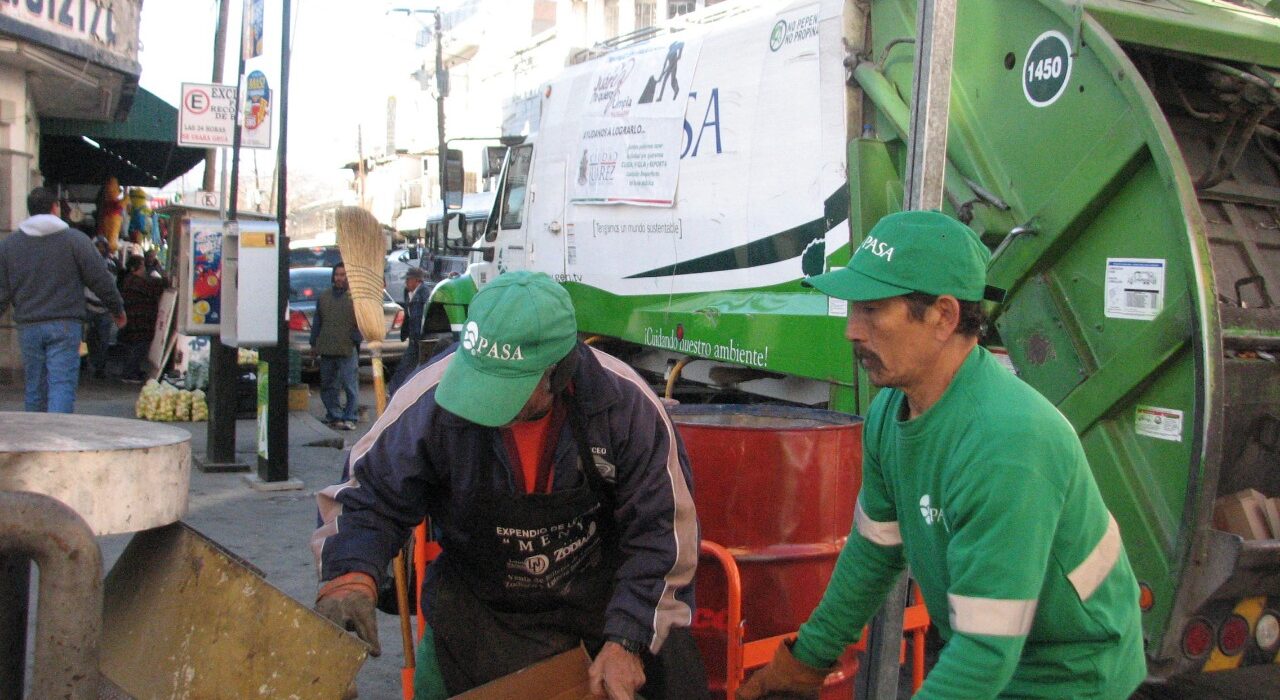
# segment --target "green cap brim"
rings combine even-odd
[[[804,279],[802,284],[816,289],[829,296],[850,301],[871,301],[909,294],[914,290],[879,281],[847,267],[843,267],[836,270]]]
[[[488,427],[499,427],[510,423],[525,405],[542,378],[544,371],[540,370],[532,374],[509,377],[494,375],[479,371],[466,362],[465,355],[458,351],[446,369],[436,390],[436,401],[442,407],[465,420]]]

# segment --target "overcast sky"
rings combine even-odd
[[[418,28],[417,20],[384,12],[391,4],[383,0],[291,0],[294,28],[289,96],[290,126],[288,153],[290,172],[336,173],[342,164],[355,159],[356,125],[363,124],[366,149],[384,142],[386,99],[415,67],[413,39]],[[142,12],[140,62],[142,66],[141,86],[177,107],[182,82],[211,82],[214,32],[217,20],[217,0],[145,0]],[[250,61],[245,71],[263,70],[274,93],[273,118],[279,115],[280,59],[282,0],[265,0],[264,54]],[[224,84],[235,84],[240,42],[241,0],[228,0],[231,4]],[[194,190],[200,187],[202,169],[198,167],[167,190]],[[257,151],[259,176],[270,180],[275,152]],[[252,177],[253,151],[246,149],[241,154],[242,175]],[[273,144],[278,144],[279,122],[273,122]]]

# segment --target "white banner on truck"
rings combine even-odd
[[[584,100],[581,128],[576,162],[570,175],[570,201],[580,204],[627,204],[672,207],[676,189],[688,93],[702,44],[700,38],[677,35],[667,42],[612,55],[595,71]]]

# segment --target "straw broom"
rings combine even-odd
[[[385,322],[383,306],[384,281],[383,272],[385,262],[383,241],[379,224],[373,215],[359,207],[338,207],[336,214],[337,242],[346,268],[358,329],[371,350],[378,416],[382,414],[386,401],[382,370],[382,342],[385,336]]]
[[[357,325],[371,352],[377,416],[381,418],[386,406],[386,392],[383,375],[382,346],[386,330],[383,306],[384,282],[384,244],[380,225],[371,213],[359,207],[346,206],[336,209],[337,242],[347,272]],[[402,684],[408,697],[411,692],[415,657],[409,623],[406,561],[402,550],[393,561],[393,570],[404,650],[404,665],[402,669]]]

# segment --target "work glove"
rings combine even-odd
[[[788,641],[779,645],[772,661],[752,675],[748,681],[736,691],[736,700],[755,700],[778,697],[810,699],[817,700],[824,681],[830,670],[815,668],[799,661],[792,655],[790,647],[792,642]]]
[[[320,587],[314,607],[315,611],[346,630],[355,632],[358,637],[370,646],[370,654],[377,658],[381,653],[375,616],[376,588],[373,578],[365,573],[354,572],[342,575],[323,583]]]

